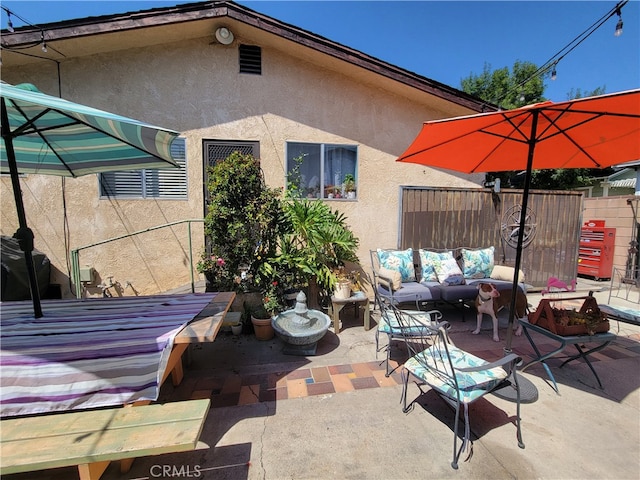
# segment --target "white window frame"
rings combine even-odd
[[[186,139],[178,136],[171,145],[171,152],[174,159],[181,168],[177,169],[173,167],[162,169],[146,169],[131,171],[123,171],[105,172],[98,175],[100,199],[115,198],[141,199],[178,200],[188,200],[188,181],[186,163]],[[115,192],[110,192],[106,189],[115,186]]]
[[[307,159],[303,158],[302,163],[311,161],[320,163],[318,171],[313,167],[309,173],[310,168],[302,168],[302,186],[299,193],[301,198],[328,200],[357,200],[358,184],[358,174],[359,154],[357,145],[349,144],[321,143],[297,141],[286,141],[286,183],[288,188],[291,170],[295,166],[292,162],[301,154],[301,146],[308,145],[310,151],[319,149],[319,153],[315,159]],[[341,149],[352,152],[353,158],[347,155],[341,168],[331,174],[329,163],[339,161],[337,158],[329,159],[328,155]],[[344,186],[344,179],[347,174],[353,175],[355,180],[355,190],[351,195],[346,192]],[[306,174],[313,173],[312,178],[307,178]],[[352,169],[348,164],[353,163]]]

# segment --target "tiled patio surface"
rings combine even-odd
[[[446,479],[516,478],[521,479],[639,479],[640,470],[640,327],[611,321],[611,331],[618,335],[612,344],[589,357],[605,388],[600,390],[594,377],[581,358],[560,368],[563,358],[557,356],[547,361],[558,383],[559,393],[555,393],[541,364],[534,365],[523,373],[538,389],[538,401],[521,406],[525,450],[517,448],[513,423],[514,403],[493,396],[473,404],[471,415],[475,454],[456,471],[450,467],[453,411],[430,391],[419,397],[415,410],[404,415],[400,404],[401,382],[400,369],[385,378],[384,351],[376,353],[374,332],[379,313],[372,313],[372,330],[364,331],[361,316],[355,318],[353,309],[343,309],[341,331],[337,336],[331,328],[319,343],[317,356],[285,356],[281,340],[259,341],[252,335],[221,332],[215,342],[191,348],[183,382],[175,388],[169,380],[162,387],[159,402],[210,397],[212,406],[201,437],[202,447],[196,451],[136,459],[130,472],[121,474],[116,463],[105,472],[104,480],[139,480],[152,478],[153,467],[162,464],[184,469],[197,464],[200,478],[222,480],[334,479],[341,478],[375,480],[431,478]],[[481,335],[471,335],[476,318],[469,312],[463,320],[458,310],[443,310],[444,317],[452,323],[451,336],[458,346],[490,361],[504,356],[505,316],[501,316],[500,342],[492,342],[489,318],[485,319]],[[41,479],[60,480],[77,478],[77,473],[70,468],[30,475],[7,476],[9,480]],[[512,349],[528,363],[534,353],[525,336],[513,337]],[[393,368],[405,360],[406,349],[397,342],[391,352]],[[542,352],[550,348],[552,341],[533,332],[534,338]],[[411,384],[409,395],[414,399],[420,392]],[[539,296],[530,295],[530,304],[537,305]],[[569,347],[562,355],[574,353],[576,349]]]
[[[173,401],[189,399],[210,398],[212,408],[251,404],[261,402],[281,401],[287,399],[338,393],[364,389],[390,387],[401,385],[400,369],[396,370],[388,377],[385,376],[386,365],[378,360],[368,362],[301,368],[256,374],[252,373],[240,374],[229,371],[222,373],[218,372],[191,380],[189,388],[185,383],[178,390],[168,386],[164,389],[171,391],[170,396]],[[626,336],[620,336],[604,350],[592,354],[588,357],[593,365],[618,359],[640,357],[640,332]],[[503,354],[502,347],[480,350],[471,345],[463,346],[464,341],[454,332],[452,335],[457,344],[474,354],[489,361],[499,359]],[[547,363],[554,373],[568,356],[564,351],[561,355],[548,359]],[[516,353],[525,356],[525,363],[534,358],[531,347],[525,346],[515,349]],[[538,347],[544,351],[551,348],[552,342],[536,337]],[[393,351],[395,358],[401,358],[404,352],[394,346]],[[222,333],[219,341],[233,341]],[[398,361],[391,359],[391,369],[398,367]],[[572,355],[575,351],[568,348],[565,352]],[[578,359],[573,362],[585,363],[583,359]],[[583,379],[588,382],[593,378]],[[570,364],[562,368],[570,368]]]

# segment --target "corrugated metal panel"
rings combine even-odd
[[[494,246],[496,263],[514,266],[516,251],[502,239],[501,230],[505,214],[512,207],[521,205],[523,190],[504,190],[497,194],[488,189],[474,189],[403,187],[402,194],[400,228],[400,248],[432,248],[436,249],[461,247],[476,248]],[[532,212],[531,223],[535,224],[536,233],[530,245],[523,249],[521,263],[528,284],[543,288],[550,276],[566,279],[576,278],[583,195],[578,192],[552,191],[530,191],[528,207]]]

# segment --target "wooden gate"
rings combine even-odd
[[[523,191],[510,189],[496,193],[489,189],[437,188],[430,187],[401,187],[400,233],[399,246],[403,248],[450,248],[461,247],[474,248],[495,247],[495,260],[497,264],[514,266],[516,251],[505,239],[508,234],[517,234],[508,216],[521,206]],[[528,204],[531,216],[527,223],[536,228],[529,245],[522,250],[521,267],[525,274],[526,283],[538,288],[546,286],[548,278],[553,276],[568,282],[576,277],[580,230],[582,223],[583,196],[580,192],[564,191],[530,190]]]

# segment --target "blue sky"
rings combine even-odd
[[[459,88],[461,79],[469,75],[482,73],[485,63],[492,69],[512,67],[515,61],[530,61],[540,67],[617,5],[617,1],[466,1],[316,1],[240,1],[236,2],[262,13],[310,31],[436,81]],[[607,93],[640,88],[640,0],[632,0],[621,9],[625,28],[620,38],[613,35],[618,17],[614,15],[558,63],[556,81],[546,80],[545,97],[555,101],[564,101],[571,90],[579,89],[585,92],[603,86]],[[4,0],[1,5],[33,24],[160,7],[191,2],[150,0],[144,1],[16,1]],[[6,28],[7,14],[2,12],[2,28]],[[15,27],[23,24],[18,18],[11,18]]]

